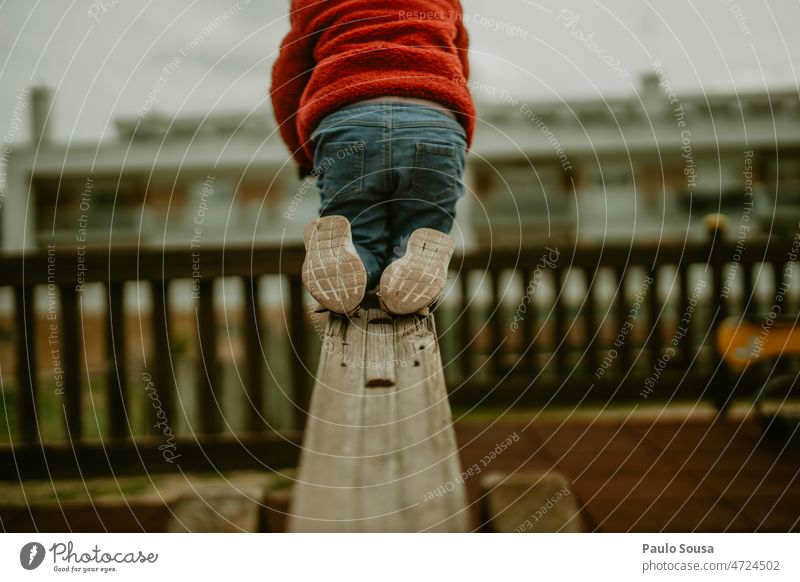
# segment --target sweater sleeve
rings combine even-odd
[[[301,174],[305,175],[311,172],[314,163],[304,152],[298,132],[296,120],[301,98],[315,65],[313,57],[313,35],[305,34],[293,18],[292,28],[282,42],[278,58],[273,68],[270,94],[274,112],[281,136],[295,159],[300,166]]]

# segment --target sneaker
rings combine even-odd
[[[380,283],[380,298],[383,305],[389,312],[400,315],[424,312],[437,300],[444,287],[449,263],[455,247],[452,237],[442,232],[426,228],[421,228],[414,231],[409,238],[406,255],[390,264],[383,272]]]
[[[309,223],[304,230],[304,239],[306,254],[302,269],[302,279],[304,287],[322,307],[332,312],[347,315],[358,309],[365,294],[367,278],[366,270],[353,244],[350,225],[346,217],[333,215],[320,218]]]

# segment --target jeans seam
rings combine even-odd
[[[428,120],[424,121],[395,122],[392,126],[392,128],[403,128],[426,127],[440,127],[449,129],[453,131],[462,130],[463,132],[463,127],[455,121],[448,123],[444,121],[431,121]]]

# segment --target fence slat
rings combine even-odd
[[[29,286],[16,286],[14,290],[15,305],[16,343],[18,394],[17,416],[19,429],[19,437],[20,441],[33,442],[40,440],[40,433],[37,426],[38,396],[38,391],[36,345],[36,325],[33,298],[33,288]]]
[[[500,293],[500,272],[492,269],[489,273],[490,290],[491,302],[489,306],[489,328],[490,340],[488,353],[490,357],[490,368],[495,377],[502,377],[506,370],[504,359],[506,348],[503,344],[502,318],[502,299]]]
[[[758,311],[758,298],[753,285],[753,264],[743,262],[739,265],[743,275],[742,304],[742,311],[747,314],[751,314]]]
[[[263,416],[263,393],[261,335],[261,314],[258,301],[260,285],[257,277],[242,279],[245,293],[244,314],[244,328],[246,355],[246,383],[245,392],[247,399],[243,404],[247,411],[247,417],[246,424],[248,431],[255,432],[264,430],[266,426]]]
[[[783,274],[788,263],[782,262],[774,262],[771,264],[773,272],[773,284],[774,294],[773,293],[774,303],[778,303],[778,297],[784,282]],[[787,300],[784,292],[784,297],[781,303]]]
[[[660,310],[661,306],[658,295],[658,269],[654,268],[649,271],[649,276],[652,281],[648,290],[647,297],[648,309],[647,307],[650,335],[650,362],[652,366],[656,366],[660,356],[662,347],[661,324]]]
[[[619,266],[614,270],[617,287],[617,292],[614,298],[614,308],[616,324],[615,327],[615,333],[620,333],[628,318],[629,310],[626,297],[626,280],[625,282],[626,271],[624,266]],[[634,338],[631,329],[625,336],[625,341],[618,351],[618,355],[620,363],[620,371],[623,373],[630,369],[631,359],[631,354],[634,348]],[[631,325],[637,325],[634,320]]]
[[[596,308],[596,302],[595,295],[597,271],[594,267],[582,269],[586,287],[586,294],[584,308],[584,328],[586,335],[586,363],[591,371],[597,370],[599,364],[597,335],[599,335]]]
[[[788,263],[781,261],[772,263],[773,275],[773,286],[774,292],[773,303],[778,306],[782,310],[778,315],[790,314],[789,297],[784,287],[784,283],[788,284],[788,280],[784,280],[784,273],[787,267]],[[776,372],[780,374],[792,373],[790,358],[783,356],[778,359],[776,366]]]
[[[154,387],[163,412],[163,419],[158,419],[158,410],[152,406],[150,400],[145,402],[153,421],[149,426],[153,434],[161,434],[162,430],[157,424],[165,419],[171,422],[175,423],[175,398],[176,390],[172,368],[172,355],[169,328],[171,309],[169,297],[169,281],[157,280],[150,283],[152,302],[153,345],[154,355]]]
[[[712,308],[712,325],[715,330],[718,325],[727,315],[727,302],[725,298],[722,294],[723,290],[723,274],[722,265],[714,263],[711,266],[711,276]]]
[[[288,278],[289,284],[289,350],[291,365],[290,371],[293,394],[293,405],[294,427],[300,431],[305,425],[310,399],[310,374],[305,361],[306,357],[309,352],[302,281],[300,276],[293,275]]]
[[[677,326],[681,327],[683,335],[680,345],[681,360],[684,367],[688,368],[690,365],[694,356],[695,341],[692,322],[693,318],[685,325],[682,320],[690,305],[689,302],[691,296],[688,264],[682,263],[677,267],[679,282],[679,307],[680,311],[677,317]]]
[[[83,436],[82,409],[82,389],[80,377],[80,348],[83,339],[78,310],[77,290],[72,284],[59,285],[60,310],[61,312],[59,333],[61,342],[61,360],[63,372],[63,385],[65,401],[66,423],[68,437],[74,441],[81,440]]]
[[[565,271],[561,266],[556,266],[553,271],[555,280],[555,289],[556,295],[554,312],[555,328],[553,346],[557,373],[562,374],[567,372],[568,365],[567,358],[567,354],[569,347],[569,343],[566,336],[566,302],[564,301],[565,289]]]
[[[521,329],[522,338],[520,338],[521,345],[520,349],[524,356],[524,369],[527,374],[532,377],[535,375],[537,369],[536,362],[536,351],[534,325],[537,318],[537,307],[535,303],[535,285],[531,284],[533,274],[528,268],[522,272],[523,284],[522,295],[523,299],[529,295],[525,310],[522,316]]]
[[[107,401],[110,429],[110,435],[115,438],[123,438],[130,435],[129,423],[127,413],[127,372],[125,346],[124,283],[113,282],[107,285],[107,294],[108,304],[106,325],[107,343],[107,351],[106,358],[108,365],[106,377]]]
[[[711,276],[711,285],[712,301],[711,320],[709,324],[709,331],[710,345],[708,351],[711,366],[719,369],[718,377],[731,381],[732,375],[729,368],[721,363],[721,355],[714,345],[714,339],[720,324],[727,317],[727,301],[723,294],[723,269],[725,265],[720,258],[721,252],[720,247],[717,243],[712,249],[709,257]],[[726,410],[729,403],[731,393],[711,387],[708,391],[718,410],[722,411]],[[721,237],[721,233],[717,236]]]
[[[218,363],[216,345],[216,320],[214,311],[213,280],[205,278],[200,280],[199,286],[199,297],[196,314],[198,335],[199,354],[197,373],[197,401],[200,407],[200,431],[204,433],[216,433],[220,431],[220,403],[217,392],[219,384]]]
[[[459,318],[459,329],[463,344],[459,357],[461,370],[461,375],[463,379],[469,378],[472,372],[472,359],[473,343],[474,339],[471,331],[469,293],[469,287],[468,272],[462,271],[459,276],[460,295]]]
[[[718,215],[708,215],[706,219],[708,242],[708,266],[710,271],[712,299],[712,319],[710,323],[711,328],[715,330],[727,314],[727,303],[723,295],[723,271],[730,255],[724,248],[724,232],[726,221]]]

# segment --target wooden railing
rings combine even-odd
[[[189,250],[124,250],[100,251],[50,250],[0,258],[0,288],[13,288],[15,373],[2,370],[4,413],[16,420],[0,449],[0,479],[245,468],[274,468],[296,464],[319,342],[300,279],[303,248],[204,249],[196,256]],[[781,285],[800,276],[800,268],[789,262],[794,239],[749,240],[742,246],[712,230],[706,242],[556,247],[486,251],[454,257],[451,267],[453,284],[435,311],[448,390],[455,407],[568,404],[710,399],[722,410],[734,396],[750,394],[759,387],[757,376],[727,372],[713,346],[714,330],[727,314],[769,312]],[[239,279],[241,292],[241,347],[236,368],[241,423],[233,428],[222,402],[218,341],[221,331],[219,300],[215,306],[215,281]],[[195,346],[193,390],[196,415],[187,410],[180,396],[187,388],[176,372],[173,324],[177,313],[169,290],[180,280],[192,281],[192,296],[187,298],[193,324],[189,343]],[[264,340],[275,337],[287,337],[283,363],[288,375],[275,392],[286,400],[293,417],[281,426],[265,422],[265,377],[277,355],[264,349]],[[56,420],[63,418],[63,439],[43,437],[42,379],[57,380]],[[104,324],[86,329],[81,284],[102,284],[105,298]],[[104,379],[93,378],[84,365],[87,334],[105,336]],[[131,426],[132,393],[141,401],[143,389],[158,406],[149,406],[150,435],[138,434]],[[145,321],[152,331],[146,341],[131,329],[130,282],[149,290],[149,306],[135,309],[137,327]],[[145,382],[131,387],[130,344],[132,335],[147,354]],[[260,290],[268,279],[281,279],[283,291],[271,303],[279,318],[265,321],[270,308]],[[798,283],[793,284],[781,302],[782,316],[798,313]],[[36,336],[53,331],[48,353],[42,353]],[[185,418],[186,431],[164,431],[178,418]],[[797,361],[789,358],[778,365],[797,370]],[[38,300],[47,294],[47,308]]]
[[[205,249],[197,254],[184,250],[144,250],[83,251],[54,249],[0,260],[0,287],[13,287],[16,365],[16,390],[8,389],[15,380],[3,374],[4,403],[8,415],[16,415],[16,428],[0,452],[2,479],[199,470],[246,467],[275,468],[296,465],[299,438],[309,399],[310,376],[306,359],[309,333],[300,277],[303,249],[262,248],[258,249]],[[240,279],[244,297],[242,314],[244,345],[242,385],[246,424],[232,439],[221,408],[217,339],[219,323],[214,303],[214,282],[221,277]],[[283,430],[272,429],[263,419],[263,337],[278,330],[269,330],[262,321],[259,292],[264,276],[281,277],[289,291],[281,303],[286,321],[279,333],[287,334],[294,349],[289,351],[289,388],[286,394],[294,411],[294,422]],[[150,360],[136,390],[141,394],[143,387],[154,405],[149,407],[151,435],[132,438],[129,374],[125,345],[128,341],[124,283],[143,282],[149,290],[151,308],[137,310],[138,320],[149,319],[152,342],[145,350]],[[178,405],[172,326],[175,315],[169,288],[179,280],[191,280],[190,303],[196,332],[192,340],[197,349],[195,385],[198,417],[190,419],[187,433],[180,437],[174,428],[178,415],[187,413]],[[48,388],[60,394],[66,438],[56,444],[42,439],[43,418],[40,403],[42,375],[52,379]],[[106,335],[106,375],[102,400],[87,385],[89,378],[82,349],[88,335],[98,333]],[[97,282],[104,286],[106,307],[103,329],[88,329],[84,326],[82,289]],[[95,438],[86,438],[86,423],[102,416],[107,429]],[[37,332],[42,332],[42,320],[51,337],[49,354],[37,353]],[[47,292],[47,310],[36,310],[34,292],[38,288]],[[98,410],[99,401],[105,400],[105,410]],[[89,394],[93,401],[89,406],[83,401]]]
[[[768,375],[800,370],[799,358],[791,356],[737,374],[725,367],[715,345],[716,329],[727,316],[745,314],[764,319],[766,327],[776,303],[781,310],[776,316],[797,321],[800,304],[800,265],[795,264],[800,238],[764,238],[741,241],[724,238],[717,223],[711,223],[706,241],[536,248],[493,251],[454,259],[450,270],[460,272],[452,291],[451,306],[436,311],[451,400],[455,406],[566,405],[707,399],[723,411],[736,397],[754,394]]]

